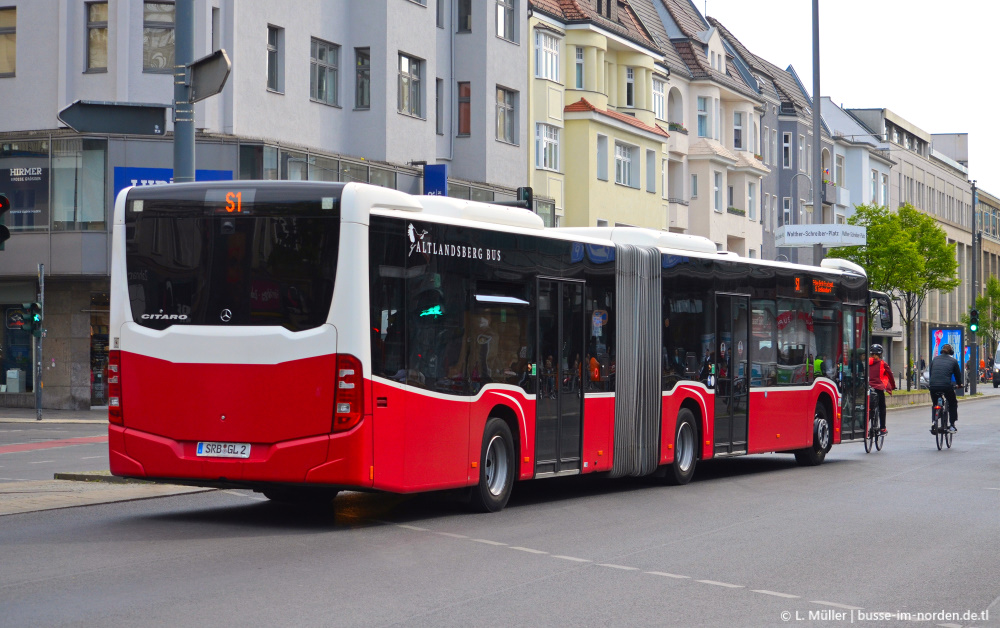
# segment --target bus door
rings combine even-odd
[[[584,377],[585,373],[582,363],[584,352],[584,318],[585,314],[584,283],[577,281],[538,279],[538,336],[537,393],[535,443],[536,476],[579,472],[581,465]]]
[[[717,294],[716,299],[715,369],[715,407],[714,426],[715,454],[745,453],[747,448],[749,393],[749,297],[744,295]]]
[[[866,307],[853,307],[845,305],[843,309],[842,356],[838,377],[841,392],[842,412],[841,439],[845,441],[864,438],[866,411],[867,387],[867,352],[868,348],[867,333],[868,327],[867,320],[868,312]]]

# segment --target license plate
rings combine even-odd
[[[249,443],[202,442],[201,442],[197,442],[196,456],[211,457],[240,458],[249,458],[251,447]]]

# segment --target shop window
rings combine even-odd
[[[58,231],[106,230],[106,160],[107,144],[106,140],[74,138],[63,140],[53,140],[52,147],[52,228]]]

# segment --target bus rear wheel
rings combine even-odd
[[[694,414],[689,408],[683,408],[678,412],[674,443],[674,460],[662,470],[664,483],[671,485],[683,485],[688,483],[693,477],[698,458],[697,451],[698,440]]]
[[[812,446],[794,452],[796,460],[800,465],[809,466],[815,466],[821,464],[832,445],[832,431],[826,409],[822,403],[817,403],[814,415],[814,441]]]
[[[472,488],[472,505],[474,509],[483,512],[497,512],[505,507],[511,495],[515,471],[515,449],[510,428],[501,418],[491,417],[487,422],[484,430],[480,464],[480,479],[478,484]]]

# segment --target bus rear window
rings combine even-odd
[[[338,255],[339,223],[339,195],[303,195],[300,187],[298,198],[287,200],[264,200],[258,190],[256,201],[248,203],[253,194],[242,193],[242,212],[228,212],[212,199],[205,200],[163,197],[163,193],[130,194],[126,215],[126,271],[133,320],[145,327],[162,330],[173,325],[257,326],[281,326],[293,332],[314,328],[327,321],[333,291]]]

